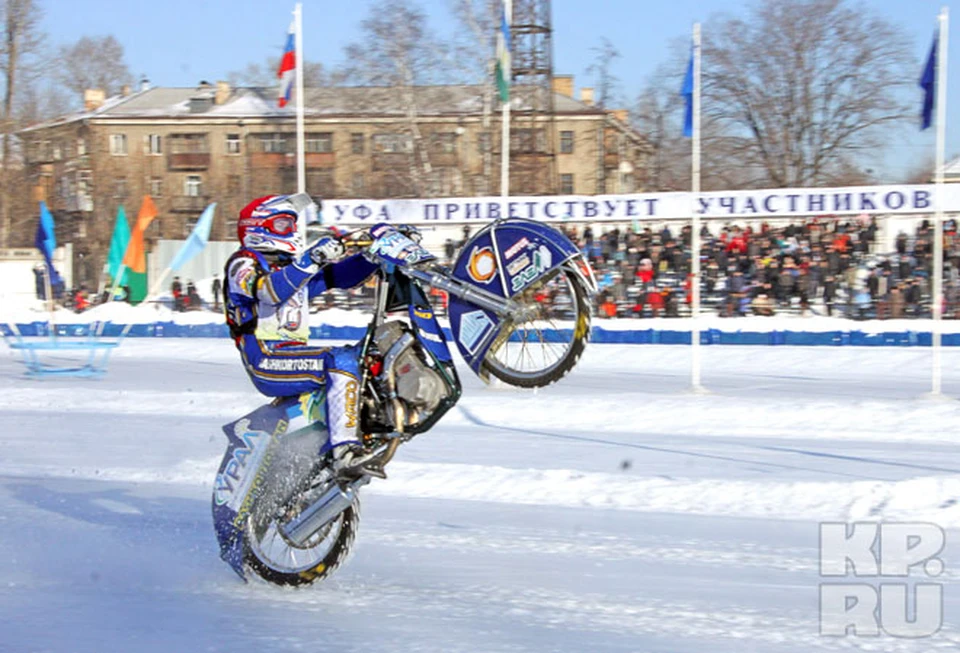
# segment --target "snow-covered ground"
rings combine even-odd
[[[840,650],[907,651],[956,650],[960,643],[960,548],[960,454],[956,442],[960,402],[929,400],[930,349],[708,347],[702,351],[707,396],[688,393],[689,347],[591,345],[575,373],[555,386],[535,392],[484,386],[464,369],[465,397],[437,428],[405,446],[388,469],[391,478],[367,487],[357,554],[325,584],[304,590],[279,590],[254,581],[245,586],[218,557],[210,516],[210,487],[225,441],[218,427],[260,404],[228,339],[140,340],[124,341],[103,380],[27,380],[11,351],[0,352],[0,651],[257,651],[615,651],[712,652]],[[949,529],[944,553],[945,628],[931,640],[820,637],[818,609],[819,521],[900,520],[935,522]],[[944,391],[960,397],[960,351],[944,351]]]

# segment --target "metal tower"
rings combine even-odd
[[[553,194],[557,191],[556,175],[552,39],[551,0],[513,0],[513,19],[511,27],[512,75],[512,95],[516,98],[511,108],[511,194]]]

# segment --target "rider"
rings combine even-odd
[[[326,413],[335,470],[375,472],[364,467],[368,460],[359,441],[359,375],[357,347],[307,347],[309,332],[308,299],[331,288],[350,288],[363,282],[377,267],[358,254],[338,261],[344,255],[344,248],[335,230],[326,229],[312,246],[306,249],[297,223],[319,210],[307,194],[267,196],[253,200],[239,213],[238,234],[241,248],[230,257],[225,265],[224,306],[227,322],[246,369],[255,387],[263,394],[274,397],[292,396],[325,388]]]

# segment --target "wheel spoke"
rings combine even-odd
[[[486,362],[493,373],[510,383],[532,387],[546,384],[539,381],[550,377],[552,371],[562,366],[569,369],[572,350],[576,346],[582,349],[584,337],[575,335],[584,316],[580,314],[586,310],[580,291],[574,283],[580,284],[571,271],[561,270],[550,278],[544,281],[534,289],[529,289],[514,298],[527,316],[523,321],[505,324],[499,346],[488,351]],[[566,314],[572,314],[572,325],[557,324]],[[525,379],[527,382],[515,381],[510,379]]]

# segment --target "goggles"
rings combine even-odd
[[[289,214],[280,214],[267,218],[248,218],[241,221],[240,227],[262,227],[274,234],[280,236],[289,236],[295,233],[297,229],[297,218]]]

